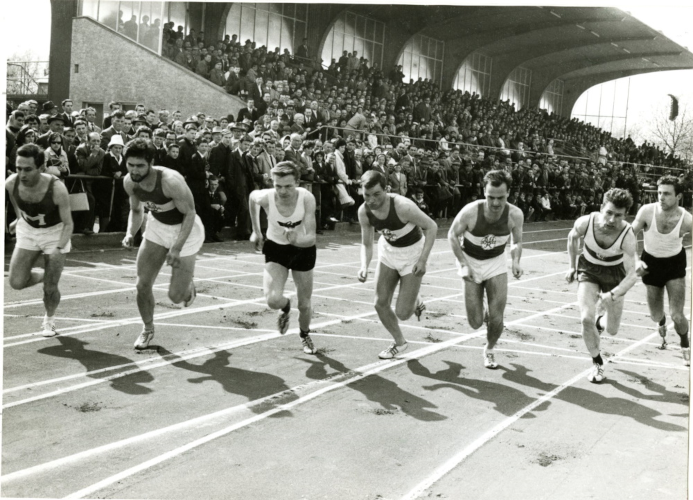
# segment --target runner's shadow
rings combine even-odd
[[[266,373],[241,369],[229,365],[230,352],[224,350],[215,352],[213,358],[207,360],[200,365],[194,364],[182,359],[164,348],[160,347],[159,352],[162,356],[180,358],[171,365],[202,375],[188,379],[190,383],[199,384],[209,381],[218,382],[226,392],[246,397],[248,401],[257,403],[248,408],[256,414],[262,414],[283,404],[289,403],[298,397],[282,378]],[[275,417],[292,415],[288,410],[272,415]],[[265,397],[267,401],[258,402]]]
[[[457,362],[445,361],[449,368],[433,373],[418,360],[411,360],[407,363],[411,372],[415,375],[432,379],[441,382],[437,384],[422,387],[427,390],[434,391],[441,389],[452,389],[475,399],[491,402],[495,405],[494,409],[503,415],[510,416],[533,402],[535,398],[530,397],[521,391],[503,384],[477,379],[473,379],[461,376],[461,371],[466,368]],[[528,413],[524,418],[533,418],[534,414]],[[541,410],[546,409],[542,406]]]
[[[598,386],[593,391],[573,386],[569,386],[556,395],[555,399],[570,403],[598,413],[627,416],[644,425],[667,431],[687,432],[686,428],[678,425],[660,421],[656,417],[663,416],[660,412],[625,398],[613,397],[607,397],[600,394]],[[511,363],[515,370],[510,370],[505,367],[501,367],[505,372],[502,377],[509,381],[538,389],[547,392],[554,390],[558,385],[544,382],[529,375],[530,370],[521,365]],[[608,385],[614,386],[618,389],[623,390],[623,385],[608,378],[598,385],[603,386]],[[636,390],[634,394],[640,394]]]
[[[73,359],[82,363],[87,371],[87,376],[94,379],[102,379],[114,375],[113,370],[103,373],[89,374],[91,371],[133,363],[131,359],[118,355],[85,348],[89,343],[71,336],[57,336],[56,338],[61,344],[43,348],[37,351],[42,354],[63,358]],[[152,389],[141,384],[153,382],[154,378],[148,371],[137,371],[129,375],[118,376],[109,381],[112,388],[127,394],[140,395],[151,393]]]
[[[361,393],[371,401],[377,403],[386,411],[400,411],[419,420],[426,421],[438,421],[447,419],[447,417],[429,409],[438,407],[428,401],[402,389],[397,384],[378,375],[374,374],[367,377],[346,384],[346,386]],[[313,359],[297,358],[311,365],[305,374],[310,378],[316,380],[323,380],[334,376],[327,373],[327,367],[341,374],[353,373],[354,376],[358,376],[360,372],[352,370],[339,361],[323,354],[317,354],[318,362]]]
[[[674,403],[680,404],[686,406],[690,405],[687,400],[682,400],[683,396],[689,397],[685,391],[679,393],[667,390],[664,386],[651,380],[644,376],[627,370],[623,370],[619,369],[618,371],[628,376],[636,379],[639,383],[643,384],[646,389],[660,394],[654,395],[644,393],[632,387],[627,386],[615,380],[610,381],[612,386],[631,396],[639,399],[659,402]]]

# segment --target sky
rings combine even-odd
[[[48,60],[50,40],[50,0],[23,0],[19,2],[3,2],[3,14],[0,21],[0,32],[3,38],[2,49],[6,56],[15,53],[23,53],[28,50],[34,53],[39,60]],[[630,83],[629,122],[635,125],[646,123],[648,115],[654,106],[668,106],[668,93],[677,96],[683,106],[690,102],[693,109],[693,70],[688,71],[662,72],[632,77]],[[693,51],[693,2],[681,0],[668,0],[656,2],[644,2],[635,0],[615,2],[608,4],[622,9],[679,44]],[[566,6],[577,5],[576,2],[565,2],[553,0],[551,6]],[[29,32],[26,23],[16,23],[11,20],[30,18],[32,22]],[[488,1],[479,3],[494,5],[512,5],[509,1],[499,2]],[[589,2],[580,2],[580,6],[605,6],[604,2],[600,4]],[[440,1],[435,3],[456,4],[463,4],[459,2]],[[422,3],[402,1],[401,3]],[[344,3],[337,0],[332,3]]]

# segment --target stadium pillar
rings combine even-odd
[[[70,88],[71,64],[72,22],[77,13],[77,0],[51,0],[51,31],[49,61],[48,99],[59,105],[60,101],[69,97]]]

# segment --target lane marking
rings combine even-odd
[[[497,435],[528,413],[547,401],[552,399],[561,392],[587,376],[593,368],[589,368],[571,378],[554,389],[496,425],[469,444],[433,471],[429,476],[425,478],[406,494],[402,497],[402,500],[413,500],[420,497],[437,482],[455,468],[478,449],[487,443]],[[659,334],[655,332],[643,338],[639,343],[633,343],[618,353],[613,357],[619,357],[633,350]],[[605,365],[611,362],[611,358],[607,358]]]

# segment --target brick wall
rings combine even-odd
[[[184,118],[200,111],[217,118],[232,113],[235,117],[245,104],[241,99],[226,93],[223,89],[168,60],[157,55],[110,29],[86,17],[81,17],[73,19],[70,73],[70,98],[74,100],[76,110],[83,102],[102,103],[105,111],[109,101],[129,103],[140,102],[153,109],[180,110]]]

